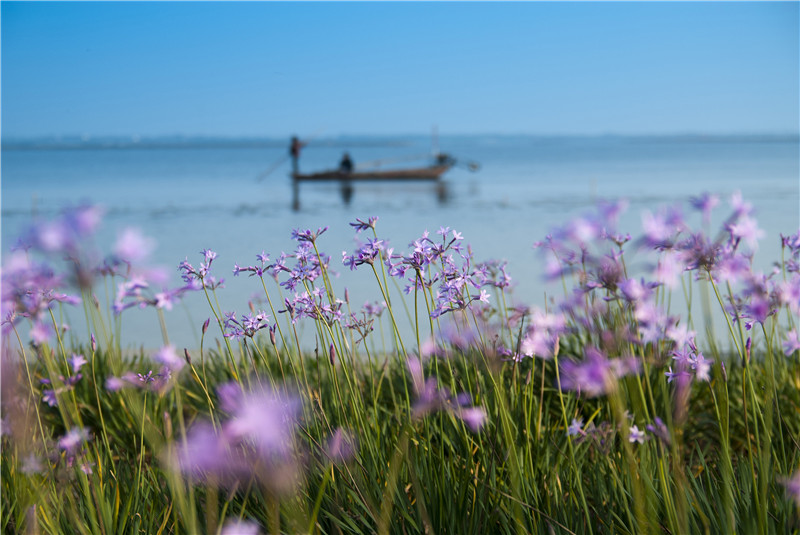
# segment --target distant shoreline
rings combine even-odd
[[[112,149],[190,149],[203,148],[226,149],[283,148],[287,146],[287,138],[262,137],[160,136],[145,137],[141,136],[51,136],[47,137],[12,137],[2,140],[0,148],[4,151],[41,150],[89,150]],[[442,138],[507,139],[551,140],[568,139],[602,139],[626,141],[648,140],[669,143],[710,143],[729,142],[756,143],[800,143],[800,133],[706,134],[559,134],[552,135],[534,134],[488,134],[443,134]],[[416,142],[429,139],[429,135],[419,134],[403,135],[351,135],[314,139],[311,144],[322,147],[400,147],[412,145]]]

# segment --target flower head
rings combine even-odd
[[[585,349],[585,355],[583,361],[566,360],[561,363],[561,389],[572,390],[584,394],[589,397],[595,397],[609,392],[616,388],[617,381],[622,377],[639,371],[639,362],[634,358],[625,358],[609,359],[601,352],[595,348],[589,347]]]

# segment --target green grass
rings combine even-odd
[[[24,369],[4,369],[4,397],[11,391],[29,401],[23,414],[9,412],[25,430],[4,435],[2,463],[3,526],[6,533],[209,533],[226,518],[239,517],[255,520],[267,530],[276,528],[275,508],[279,509],[282,532],[365,533],[381,530],[393,533],[780,533],[800,529],[793,504],[778,481],[800,464],[797,438],[800,434],[800,368],[795,361],[782,361],[775,376],[776,393],[771,422],[745,406],[746,400],[763,410],[770,381],[761,358],[749,364],[753,390],[749,392],[745,372],[736,359],[726,359],[728,440],[731,473],[725,476],[722,433],[713,400],[723,378],[693,385],[685,423],[672,429],[677,446],[671,448],[655,438],[633,446],[628,460],[620,432],[610,426],[606,445],[590,440],[569,444],[552,361],[501,362],[489,351],[457,351],[427,364],[429,374],[438,370],[438,382],[469,393],[487,411],[487,425],[478,433],[469,432],[453,415],[441,411],[416,421],[405,396],[407,370],[398,358],[375,361],[339,359],[336,367],[311,353],[280,360],[267,342],[260,349],[266,360],[236,360],[239,370],[281,382],[281,369],[295,371],[284,383],[290,388],[300,381],[304,412],[295,439],[305,469],[295,493],[273,497],[256,483],[227,488],[185,482],[163,462],[166,445],[182,436],[178,428],[220,413],[215,386],[233,379],[230,361],[214,350],[204,356],[206,382],[185,368],[173,390],[164,394],[129,389],[114,393],[105,390],[105,380],[120,363],[114,353],[102,349],[91,356],[93,372],[62,398],[61,410],[39,403],[38,378],[49,376],[41,358],[30,365],[35,392],[31,395]],[[638,383],[652,385],[650,412],[667,419],[674,411],[671,389],[659,368],[647,376],[622,381],[617,396],[628,410],[637,405]],[[93,466],[91,475],[67,464],[53,442],[67,430],[65,421],[80,421],[94,433],[82,458]],[[345,465],[325,462],[320,446],[338,425],[352,430],[358,439],[358,455]],[[586,422],[614,422],[613,408],[608,398],[588,400],[567,393],[562,402],[568,419],[582,414]],[[42,454],[47,443],[50,455],[40,473],[25,474],[20,469],[29,453]],[[154,367],[138,358],[124,365],[140,372]],[[641,429],[648,422],[633,412]],[[380,516],[389,501],[387,521]],[[767,493],[758,493],[764,477]]]

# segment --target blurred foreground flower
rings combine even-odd
[[[785,478],[781,480],[781,484],[786,488],[786,493],[794,500],[798,507],[800,507],[800,470],[793,474],[791,478]]]
[[[639,373],[639,363],[634,357],[624,358],[608,359],[603,353],[589,346],[585,351],[584,361],[567,360],[561,363],[561,389],[576,391],[590,397],[596,397],[613,391],[616,387],[618,380],[626,375]]]
[[[291,491],[296,482],[298,469],[294,440],[295,429],[300,408],[300,399],[262,384],[256,384],[248,391],[244,392],[237,383],[228,383],[218,390],[222,407],[231,412],[231,418],[224,422],[218,432],[211,424],[201,422],[194,425],[177,447],[175,456],[167,462],[189,478],[214,481],[224,485],[232,485],[237,482],[245,482],[253,478],[272,492],[283,493]]]

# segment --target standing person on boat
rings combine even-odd
[[[351,173],[353,169],[353,163],[348,152],[345,152],[340,162],[340,171],[347,174]]]
[[[306,144],[300,141],[297,136],[293,136],[291,139],[290,149],[289,150],[292,160],[292,168],[293,174],[297,174],[299,171],[299,158],[301,150]]]

